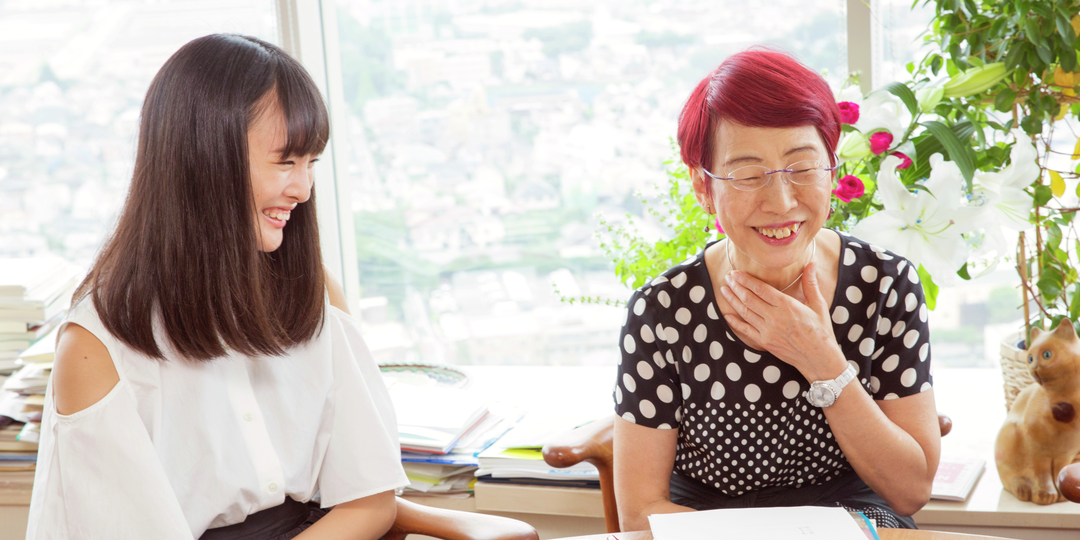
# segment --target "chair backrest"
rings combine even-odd
[[[613,430],[615,415],[608,417],[556,436],[541,450],[546,464],[556,468],[566,468],[584,461],[593,464],[598,469],[599,473],[606,528],[609,533],[620,532],[618,513],[613,486]],[[953,424],[950,417],[938,414],[939,426],[942,437],[950,432]],[[1070,466],[1076,469],[1073,478],[1078,502],[1080,502],[1080,463]]]

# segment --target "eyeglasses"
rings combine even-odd
[[[778,173],[789,182],[796,185],[811,185],[822,181],[838,168],[834,167],[827,167],[825,163],[815,160],[804,160],[792,164],[783,169],[771,170],[765,167],[756,165],[745,166],[734,170],[727,176],[717,176],[702,167],[702,171],[712,179],[728,181],[733,188],[742,191],[755,191],[769,184],[772,175]]]

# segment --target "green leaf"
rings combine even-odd
[[[1054,298],[1058,296],[1062,290],[1064,276],[1057,269],[1050,267],[1044,267],[1043,272],[1036,283],[1036,287],[1044,299],[1047,303],[1052,302]]]
[[[985,62],[980,58],[976,56],[970,56],[965,59],[973,66],[978,67],[985,65]]]
[[[1001,112],[1007,112],[1011,111],[1016,100],[1017,94],[1013,89],[1005,87],[998,92],[994,99],[994,105],[995,109]]]
[[[1058,13],[1055,19],[1057,30],[1059,34],[1067,43],[1071,43],[1075,40],[1076,36],[1068,18],[1063,15]]]
[[[1080,315],[1080,285],[1076,285],[1074,289],[1071,301],[1069,307],[1069,318],[1072,320],[1077,320]]]
[[[968,268],[968,263],[965,263],[957,273],[962,279],[967,280],[971,279]]]
[[[940,289],[933,281],[929,273],[928,273],[921,264],[918,269],[918,273],[923,287],[925,302],[929,310],[934,310],[936,306],[936,298]]]
[[[942,152],[943,146],[934,136],[924,136],[915,141],[916,153],[917,158],[913,167],[902,171],[903,178],[913,181],[928,178],[930,171],[930,167],[928,159],[932,154]],[[968,140],[975,131],[974,126],[969,122],[965,121],[955,124],[950,128],[959,140],[964,141]]]
[[[1049,186],[1041,185],[1042,184],[1035,186],[1034,199],[1034,204],[1037,206],[1045,206],[1053,197],[1053,193]]]
[[[1062,69],[1068,72],[1075,72],[1078,66],[1077,57],[1077,51],[1072,45],[1063,45],[1061,48],[1060,58]]]
[[[1025,51],[1025,44],[1022,44],[1012,47],[1006,55],[1004,62],[1007,68],[1012,69],[1017,68],[1023,58]]]
[[[1024,32],[1027,38],[1038,47],[1046,47],[1046,43],[1040,32],[1037,18],[1028,16],[1022,17]]]
[[[886,90],[902,100],[913,116],[917,116],[919,111],[918,101],[914,93],[904,84],[895,82],[885,86]]]
[[[1052,64],[1054,59],[1054,55],[1048,46],[1044,45],[1036,46],[1036,51],[1040,59],[1048,65]]]
[[[922,124],[942,145],[950,158],[959,168],[966,182],[967,192],[971,193],[974,170],[974,164],[968,150],[952,130],[947,126],[938,121],[929,121]]]
[[[947,59],[945,65],[947,73],[951,79],[953,77],[960,73],[960,70],[952,59]]]

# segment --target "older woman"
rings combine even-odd
[[[834,154],[840,132],[839,110],[824,79],[786,54],[754,49],[729,58],[695,88],[681,114],[678,137],[696,194],[706,213],[715,214],[727,237],[707,245],[701,253],[659,276],[632,294],[620,344],[623,351],[615,393],[615,488],[623,530],[644,529],[649,514],[748,506],[838,505],[867,513],[881,526],[915,528],[910,516],[927,502],[938,461],[940,440],[931,383],[927,312],[916,268],[904,258],[823,226],[828,216],[836,162]]]

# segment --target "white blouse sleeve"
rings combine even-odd
[[[408,485],[408,480],[401,465],[396,419],[390,398],[377,366],[361,336],[358,325],[352,317],[333,307],[328,307],[325,331],[332,332],[333,343],[334,395],[330,401],[333,407],[333,429],[318,477],[321,496],[321,504],[324,508]]]
[[[56,412],[51,383],[48,388],[27,535],[28,540],[51,539],[193,539],[192,533],[153,446],[149,435],[137,412],[129,385],[123,379],[99,402],[75,414],[63,416]]]

